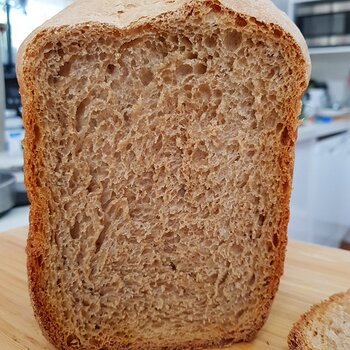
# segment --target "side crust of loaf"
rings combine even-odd
[[[350,299],[350,289],[346,292],[338,293],[319,303],[312,306],[309,311],[302,315],[298,321],[294,324],[288,336],[288,344],[290,350],[315,350],[314,346],[311,346],[306,333],[307,330],[312,328],[312,323],[317,320],[323,321],[325,323],[330,320],[326,320],[326,314],[328,309],[333,305],[342,305],[345,298]],[[321,332],[323,330],[318,330]],[[316,336],[317,334],[313,334]],[[350,345],[350,339],[349,342]]]
[[[35,315],[43,331],[49,340],[59,349],[102,349],[97,340],[95,346],[85,347],[75,338],[67,338],[67,331],[62,323],[58,323],[52,310],[48,309],[42,288],[42,276],[41,271],[43,260],[49,248],[43,225],[43,215],[51,215],[47,211],[49,194],[39,186],[42,173],[44,145],[40,142],[42,133],[40,123],[36,117],[37,111],[41,111],[40,101],[34,99],[34,87],[27,78],[31,71],[31,67],[37,48],[46,35],[60,35],[65,31],[69,32],[72,27],[77,30],[83,27],[92,27],[99,31],[115,31],[116,35],[125,35],[129,33],[146,31],[151,24],[171,18],[177,10],[188,14],[189,9],[201,6],[199,1],[181,1],[175,2],[169,1],[168,5],[161,4],[162,9],[155,17],[150,9],[151,13],[146,19],[141,12],[132,13],[126,23],[116,24],[109,21],[103,23],[104,17],[98,18],[93,16],[86,18],[79,18],[79,13],[92,13],[98,1],[79,1],[73,6],[35,32],[21,48],[17,68],[24,110],[24,119],[26,134],[24,142],[25,158],[25,180],[31,204],[30,219],[30,230],[27,244],[29,287]],[[250,329],[241,334],[229,334],[221,339],[213,336],[212,341],[196,341],[177,344],[169,344],[161,349],[196,349],[214,346],[223,346],[242,341],[250,341],[263,325],[269,313],[272,302],[278,287],[280,276],[282,275],[286,244],[286,232],[289,219],[289,201],[291,189],[292,168],[294,157],[292,144],[290,148],[285,149],[282,154],[281,175],[284,181],[285,191],[278,202],[282,212],[278,230],[278,246],[276,250],[272,276],[263,309],[259,311],[262,316],[256,319],[255,323],[250,325]],[[274,16],[281,16],[269,1],[260,1],[265,10],[260,17],[254,7],[255,1],[226,1],[206,1],[207,5],[218,9],[222,7],[226,8],[233,14],[238,14],[245,21],[255,22],[259,26],[263,26],[267,33],[275,31],[284,40],[290,42],[291,50],[298,52],[299,65],[304,67],[304,77],[299,90],[295,92],[295,100],[300,98],[307,85],[310,71],[310,64],[309,57],[306,53],[305,45],[296,30],[288,21],[284,27],[279,17],[269,19],[267,14],[271,12]],[[160,349],[160,347],[150,343],[136,343],[130,344],[126,341],[104,344],[104,349]],[[116,5],[116,1],[105,1],[105,18],[109,18]],[[296,117],[301,106],[297,104],[297,108],[292,107],[291,114]],[[291,119],[290,132],[295,132],[297,122]],[[76,23],[78,18],[82,23]],[[151,8],[155,9],[154,3]]]

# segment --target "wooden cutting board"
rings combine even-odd
[[[234,350],[287,350],[286,338],[291,327],[301,314],[307,310],[311,304],[316,303],[334,293],[347,290],[350,286],[350,252],[292,241],[288,245],[285,273],[283,278],[269,318],[265,326],[260,332],[256,340],[248,344],[237,344],[227,349]],[[52,350],[54,349],[43,337],[33,315],[27,290],[25,244],[27,233],[27,228],[23,228],[0,234],[0,350],[20,349],[37,350],[45,349]]]

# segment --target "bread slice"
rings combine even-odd
[[[350,349],[350,290],[346,291],[348,292],[336,294],[319,304],[314,305],[308,312],[301,316],[300,320],[295,324],[289,335],[288,339],[289,349],[294,350],[346,350]]]
[[[18,58],[18,73],[23,104],[26,135],[24,142],[26,182],[31,202],[30,229],[27,251],[29,283],[35,314],[47,337],[60,349],[189,349],[229,344],[252,339],[266,320],[282,274],[286,242],[294,147],[302,96],[309,77],[309,58],[304,40],[290,20],[268,0],[192,0],[147,1],[78,0],[31,35],[22,46]]]

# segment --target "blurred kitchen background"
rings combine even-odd
[[[274,0],[275,4],[288,14],[296,23],[304,35],[309,45],[312,62],[312,79],[308,90],[303,99],[303,108],[297,143],[293,190],[291,204],[291,219],[289,227],[289,238],[297,239],[350,250],[350,0]],[[25,37],[40,24],[58,12],[72,1],[68,0],[0,0],[0,53],[2,64],[0,68],[0,232],[28,224],[28,203],[23,182],[23,163],[21,143],[24,133],[21,116],[21,106],[15,72],[15,59],[18,48]]]

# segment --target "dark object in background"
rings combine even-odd
[[[309,1],[297,2],[295,5],[295,22],[303,34],[309,47],[321,47],[349,45],[350,25],[350,0],[324,0],[322,1]]]
[[[16,180],[14,176],[10,174],[6,174],[0,173],[0,216],[6,213],[15,206],[15,186]]]
[[[22,169],[10,169],[6,170],[1,170],[0,173],[0,181],[4,181],[1,179],[8,178],[13,178],[14,176],[15,181],[13,185],[12,184],[13,202],[13,207],[25,206],[30,204],[29,201],[24,183],[23,178],[23,173],[21,176]],[[1,182],[0,184],[0,212],[1,214],[1,209],[2,203],[5,198],[1,192]]]
[[[311,79],[309,83],[308,89],[313,88],[315,88],[324,89],[328,91],[328,86],[326,82],[317,81],[313,79]]]
[[[12,36],[11,27],[11,7],[22,8],[24,12],[26,12],[25,7],[26,9],[27,0],[21,0],[13,1],[5,0],[4,6],[6,14],[7,22],[6,27],[7,49],[7,62],[4,66],[5,80],[6,108],[9,109],[16,109],[19,116],[20,112],[21,102],[19,92],[19,88],[16,76],[14,59],[13,58]]]
[[[7,65],[5,65],[5,88],[6,104],[6,108],[9,109],[16,110],[18,115],[21,115],[20,111],[21,103],[19,92],[19,88],[18,83],[14,69],[14,65],[12,68]]]
[[[349,230],[343,239],[340,246],[341,249],[348,250],[350,251],[350,230]]]
[[[30,204],[25,187],[23,182],[16,182],[15,187],[15,205],[16,207],[29,205]]]

